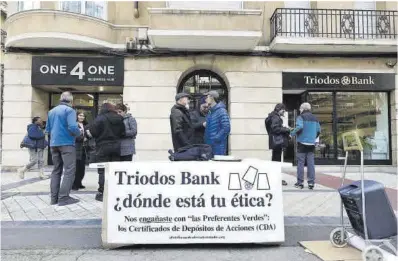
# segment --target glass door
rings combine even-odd
[[[334,101],[333,92],[310,92],[307,96],[307,101],[311,104],[312,108],[312,112],[318,119],[320,123],[321,127],[321,133],[319,137],[319,145],[316,149],[315,154],[315,161],[321,164],[328,164],[328,162],[332,163],[336,159],[335,142],[335,134],[334,113]]]

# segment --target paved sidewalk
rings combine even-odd
[[[44,221],[59,220],[100,219],[102,214],[102,203],[94,200],[97,187],[97,175],[96,171],[88,170],[83,182],[87,189],[76,192],[71,192],[73,196],[80,199],[80,203],[64,207],[52,206],[50,204],[49,189],[50,179],[40,180],[37,172],[30,172],[26,174],[25,180],[20,180],[17,173],[2,173],[2,190],[1,221],[34,221],[39,220]],[[294,172],[289,174],[283,174],[283,178],[287,181],[289,185],[283,187],[284,193],[284,206],[285,216],[290,217],[339,217],[340,201],[339,196],[335,189],[339,186],[340,179],[338,173],[317,174],[317,178],[319,182],[314,191],[309,190],[305,187],[302,191],[293,187],[295,182]],[[390,193],[390,200],[394,203],[392,198],[394,193],[396,198],[397,176],[386,173],[368,173],[369,177],[379,181],[386,185]],[[354,178],[350,173],[347,177]],[[393,209],[397,209],[396,203]]]
[[[83,250],[12,250],[1,251],[1,261],[21,261],[25,260],[34,261],[52,260],[63,261],[77,260],[82,261],[106,261],[110,260],[127,261],[145,261],[149,260],[164,261],[186,261],[188,255],[190,261],[212,260],[213,261],[238,260],[251,261],[266,260],[273,260],[296,261],[319,261],[320,259],[311,254],[305,252],[303,248],[299,247],[267,247],[253,246],[245,247],[235,246],[231,247],[225,246],[221,248],[215,247],[197,247],[193,246],[173,247],[166,248],[162,246],[154,248],[141,248],[125,249],[110,251],[97,249]]]

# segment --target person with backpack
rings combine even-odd
[[[282,158],[282,152],[288,145],[288,141],[290,133],[290,129],[283,126],[283,122],[282,118],[286,110],[284,104],[278,103],[274,109],[268,116],[265,120],[265,125],[269,138],[269,149],[272,150],[272,161],[281,162]],[[286,186],[287,182],[284,180],[282,180],[282,185]]]
[[[136,153],[135,148],[135,141],[137,134],[137,122],[135,118],[129,113],[127,113],[128,110],[126,105],[122,104],[117,104],[116,107],[117,113],[123,117],[123,122],[125,126],[125,136],[121,141],[121,149],[120,160],[123,161],[132,161],[134,153],[135,154]]]
[[[27,135],[21,145],[21,148],[26,147],[29,149],[30,160],[28,164],[18,170],[18,172],[20,179],[25,179],[25,172],[32,169],[37,163],[39,171],[39,178],[44,179],[49,177],[44,174],[44,160],[43,155],[44,149],[48,146],[48,142],[46,141],[44,131],[43,132],[44,127],[43,120],[39,117],[35,117],[32,119],[32,123],[27,126]]]

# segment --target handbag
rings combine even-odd
[[[35,148],[35,146],[36,142],[31,139],[28,135],[25,135],[25,136],[21,142],[20,144],[20,148],[27,148],[31,149]]]

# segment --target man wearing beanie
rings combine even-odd
[[[175,153],[179,149],[185,146],[192,144],[194,130],[191,121],[189,111],[189,106],[190,98],[189,94],[185,93],[179,93],[175,96],[176,104],[172,107],[170,117],[170,123],[172,138],[173,146]]]
[[[211,145],[212,149],[214,155],[227,155],[227,143],[228,137],[230,133],[230,120],[224,104],[220,100],[219,95],[217,91],[211,91],[206,94],[206,102],[210,109],[210,111],[206,119],[205,140],[206,144]]]
[[[194,130],[194,134],[193,141],[194,144],[204,144],[204,139],[205,127],[206,117],[208,113],[208,106],[206,102],[206,96],[204,96],[200,99],[199,104],[199,108],[191,112],[190,115]]]

